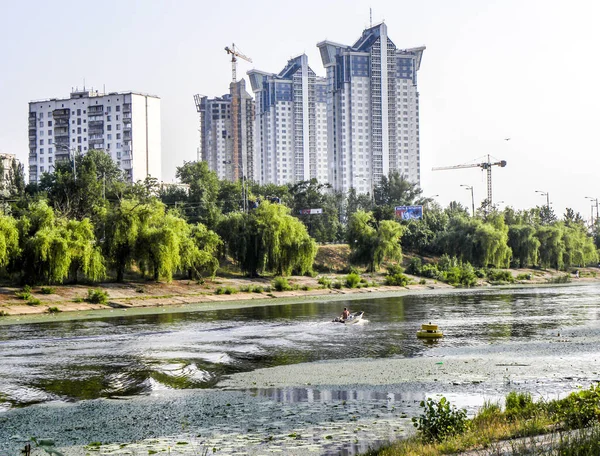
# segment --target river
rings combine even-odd
[[[582,385],[586,386],[600,377],[599,327],[600,285],[592,285],[427,293],[347,301],[323,301],[211,311],[173,312],[163,308],[148,316],[117,310],[91,319],[0,325],[0,453],[16,454],[25,437],[53,437],[67,454],[81,454],[81,445],[102,441],[99,454],[148,454],[148,449],[168,449],[173,454],[199,454],[214,447],[217,454],[355,454],[410,432],[410,417],[419,414],[418,402],[425,397],[443,394],[471,413],[485,400],[498,400],[511,389],[528,390],[537,396],[554,397]],[[437,322],[447,337],[431,344],[415,338],[415,333],[421,323]],[[365,311],[365,321],[358,325],[347,326],[330,322],[345,307]]]

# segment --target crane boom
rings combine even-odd
[[[227,46],[224,48],[227,53],[231,55],[232,69],[232,82],[235,83],[237,82],[236,71],[236,65],[238,57],[251,63],[252,63],[252,59],[248,57],[236,49],[234,42],[231,47],[231,48]]]
[[[486,162],[471,164],[466,164],[450,166],[438,167],[433,167],[432,171],[459,169],[479,167],[487,171],[487,201],[488,207],[492,207],[492,166],[505,167],[507,163],[504,159],[497,162],[491,162],[489,154],[488,154]]]

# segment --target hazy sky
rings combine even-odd
[[[476,205],[486,196],[485,174],[479,168],[432,172],[431,167],[478,162],[487,154],[509,162],[506,168],[493,167],[494,201],[520,208],[544,204],[547,200],[534,190],[549,192],[551,204],[559,216],[570,206],[589,219],[591,203],[583,197],[600,197],[598,133],[600,129],[600,2],[593,0],[516,0],[332,1],[304,1],[106,0],[101,2],[0,0],[0,152],[15,153],[26,164],[28,154],[27,107],[30,100],[67,96],[75,85],[110,91],[132,90],[158,95],[162,98],[163,180],[173,181],[176,166],[196,158],[198,119],[192,96],[197,93],[212,97],[226,94],[231,77],[230,61],[222,48],[234,42],[254,63],[239,62],[238,76],[253,68],[278,73],[290,58],[305,52],[316,74],[325,75],[315,43],[326,39],[352,45],[369,23],[369,6],[373,11],[373,23],[385,20],[390,37],[399,48],[427,45],[418,77],[421,106],[421,165],[422,187],[426,196],[439,195],[436,199],[443,205],[454,199],[470,206],[470,193],[459,184],[474,185]]]

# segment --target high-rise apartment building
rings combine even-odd
[[[328,182],[327,143],[327,83],[325,79],[317,77],[314,71],[309,67],[307,55],[301,55],[290,60],[282,71],[277,74],[254,70],[248,72],[252,89],[256,97],[255,148],[254,160],[255,174],[254,179],[261,183],[287,184],[316,178],[320,182]]]
[[[230,93],[213,99],[205,97],[196,96],[196,106],[200,116],[201,146],[201,158],[208,163],[210,169],[216,172],[219,178],[235,181],[242,177],[255,181],[253,156],[254,138],[254,102],[251,96],[246,90],[245,82],[243,79],[230,86]]]
[[[85,90],[72,92],[69,98],[34,101],[29,103],[29,182],[38,182],[43,172],[52,172],[55,163],[61,160],[68,160],[76,154],[84,154],[91,149],[102,150],[109,154],[123,171],[128,179],[132,182],[151,176],[161,180],[161,134],[160,97],[131,92],[102,94]]]
[[[387,35],[387,25],[383,23],[365,30],[359,40],[351,46],[325,41],[317,44],[327,73],[328,95],[327,111],[329,135],[328,140],[329,181],[335,190],[347,191],[354,187],[358,193],[372,193],[374,187],[392,170],[396,170],[415,183],[420,184],[419,106],[417,86],[417,74],[425,47],[399,50]]]

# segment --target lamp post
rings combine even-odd
[[[471,192],[472,206],[472,216],[473,218],[475,213],[474,204],[474,199],[473,186],[471,186],[464,184],[459,185],[462,187],[464,187]]]
[[[549,193],[550,192],[545,192],[536,190],[536,191],[534,192],[539,193],[543,196],[546,196],[547,202],[547,208],[549,212],[550,210]]]
[[[598,198],[594,198],[588,197],[586,196],[585,198],[590,200],[593,202],[595,202],[596,210],[596,224],[598,224],[598,217],[599,219],[598,212],[598,207],[599,205]],[[593,209],[592,211],[592,224],[593,222]]]

